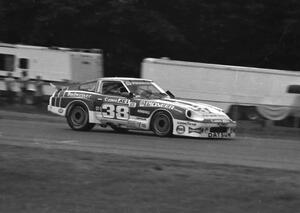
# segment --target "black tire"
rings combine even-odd
[[[170,117],[169,113],[162,111],[158,111],[160,112],[155,113],[152,119],[151,124],[151,128],[153,132],[157,135],[162,137],[169,136],[172,134],[173,129],[173,125],[171,115]]]
[[[89,124],[89,119],[87,109],[86,111],[85,107],[78,105],[73,106],[67,115],[67,120],[68,124],[73,130],[80,131],[87,131],[92,129],[95,125],[96,124],[90,123]]]

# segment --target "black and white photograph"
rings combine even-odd
[[[295,213],[300,212],[300,0],[83,0],[0,0],[0,213]]]

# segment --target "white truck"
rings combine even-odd
[[[75,49],[56,47],[48,47],[0,43],[0,90],[4,90],[5,86],[3,80],[9,71],[13,77],[18,78],[21,76],[22,71],[27,71],[29,79],[34,80],[37,76],[41,76],[42,80],[46,82],[55,82],[70,81],[74,82],[85,81],[101,77],[103,77],[102,54],[101,50],[97,49]],[[52,93],[48,86],[45,86],[46,95]],[[18,91],[18,85],[14,90]],[[32,84],[30,88],[33,88]]]
[[[163,59],[145,58],[142,64],[141,73],[141,78],[148,78],[153,80],[163,87],[164,89],[172,91],[174,95],[183,98],[197,100],[218,106],[224,110],[236,119],[246,116],[249,119],[255,119],[259,115],[271,120],[281,120],[289,116],[293,116],[300,117],[300,95],[287,93],[289,85],[295,85],[300,84],[300,72],[244,67],[212,64],[188,62]]]

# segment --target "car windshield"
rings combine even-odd
[[[131,93],[133,93],[135,97],[140,98],[152,99],[163,98],[168,97],[168,95],[160,88],[154,83],[150,81],[125,81],[126,86],[127,86]]]

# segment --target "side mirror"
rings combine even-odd
[[[168,90],[167,92],[166,90],[166,94],[170,96],[170,98],[174,99],[175,97],[175,95]]]

